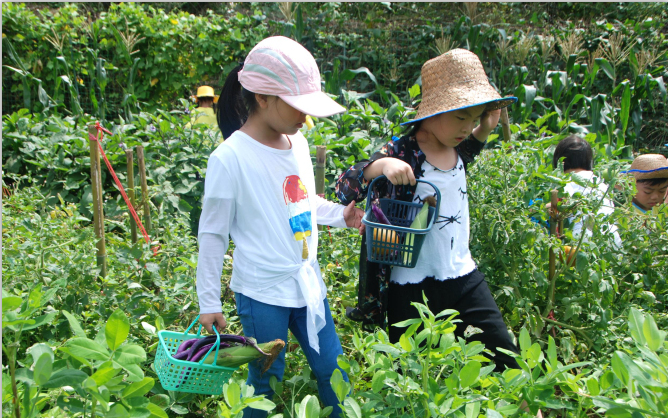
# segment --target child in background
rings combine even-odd
[[[205,124],[212,128],[217,127],[217,122],[216,115],[214,111],[214,105],[215,97],[213,88],[209,86],[200,86],[197,91],[196,99],[198,104],[198,107],[192,111],[193,114],[190,122],[187,123],[185,127],[190,128],[196,124]]]
[[[288,328],[297,339],[317,380],[320,398],[325,405],[334,407],[333,418],[340,415],[338,400],[331,387],[330,378],[337,366],[337,358],[343,351],[333,323],[317,258],[318,238],[317,224],[360,228],[363,212],[352,204],[346,207],[325,200],[316,195],[313,168],[308,143],[299,130],[305,121],[306,112],[317,117],[329,116],[346,110],[321,92],[321,79],[317,65],[311,54],[297,42],[281,36],[267,38],[256,45],[243,63],[228,75],[219,100],[218,124],[226,140],[210,156],[207,167],[203,205],[198,234],[199,256],[197,271],[197,290],[200,307],[200,322],[212,334],[214,325],[222,332],[226,325],[221,302],[221,275],[230,237],[235,241],[234,262],[230,286],[235,293],[237,311],[245,336],[252,337],[261,343],[277,339],[288,340]],[[285,364],[284,351],[263,375],[256,361],[249,364],[248,384],[254,386],[256,394],[271,397],[270,376],[282,380]],[[246,409],[243,417],[266,417],[266,411]]]
[[[632,206],[636,213],[644,214],[651,210],[654,206],[660,205],[664,198],[668,204],[668,198],[666,198],[668,191],[668,160],[663,155],[657,154],[646,154],[637,157],[633,162],[630,169],[624,173],[633,173],[635,179],[637,192],[632,201]]]
[[[348,317],[368,325],[384,326],[386,313],[390,341],[396,343],[405,330],[391,325],[420,315],[410,302],[423,303],[423,292],[429,300],[428,305],[434,314],[446,309],[456,309],[462,322],[457,324],[456,335],[462,338],[469,325],[481,329],[482,333],[469,338],[481,341],[494,353],[497,371],[503,371],[506,367],[519,368],[514,358],[497,350],[498,347],[518,352],[482,273],[478,270],[469,250],[469,209],[465,174],[468,166],[482,150],[488,136],[498,123],[501,109],[517,101],[515,97],[502,98],[489,83],[479,58],[471,51],[455,49],[425,63],[422,69],[423,97],[415,119],[406,123],[411,127],[403,138],[394,138],[367,161],[360,162],[343,173],[336,185],[337,195],[342,203],[347,204],[365,199],[370,181],[381,174],[387,177],[373,193],[373,197],[420,202],[435,192],[425,183],[416,183],[416,179],[426,180],[439,187],[442,198],[439,213],[432,229],[425,238],[417,264],[414,269],[387,266],[366,261],[366,235],[363,235],[360,258],[360,275],[358,307],[348,312]]]
[[[558,168],[559,161],[563,159],[563,167],[564,173],[573,173],[588,185],[583,186],[575,182],[570,182],[563,188],[571,197],[577,193],[584,195],[594,194],[598,200],[608,192],[608,186],[603,183],[601,179],[597,178],[592,171],[593,165],[593,151],[589,143],[584,139],[576,135],[572,135],[560,141],[555,149],[553,157],[553,167]],[[583,227],[582,214],[578,214],[570,218],[573,237],[577,239],[582,232]],[[598,215],[608,216],[614,212],[614,205],[610,198],[604,198],[597,212]],[[607,231],[613,234],[615,243],[620,248],[621,241],[615,225],[605,224]],[[585,239],[592,235],[591,228],[587,228]]]

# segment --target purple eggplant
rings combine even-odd
[[[199,351],[193,355],[190,361],[195,362],[197,362],[203,358],[207,353],[211,347],[215,345],[215,341],[214,343],[205,345],[206,346],[201,347]],[[219,345],[221,349],[230,347],[229,343],[223,342],[221,341]],[[212,352],[216,352],[213,349]]]
[[[182,352],[174,354],[172,357],[177,360],[187,360],[189,353],[188,351],[182,351]]]
[[[392,224],[390,222],[383,212],[380,207],[374,204],[372,204],[371,209],[378,222],[383,224],[390,225]]]
[[[207,344],[212,344],[216,342],[217,338],[217,336],[213,335],[215,336],[209,336],[202,338],[198,339],[191,347],[187,352],[189,353],[187,360],[190,361],[195,353],[198,352],[201,347]]]
[[[188,350],[193,344],[199,340],[199,338],[194,338],[182,342],[179,346],[177,350],[176,354],[179,354]]]

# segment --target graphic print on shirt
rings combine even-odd
[[[461,216],[460,215],[461,211],[459,211],[456,215],[452,216],[443,216],[439,215],[438,218],[443,218],[443,220],[437,220],[433,223],[437,224],[439,223],[443,223],[443,225],[438,229],[442,229],[446,226],[454,223],[461,224],[460,220]]]
[[[302,258],[308,258],[308,246],[306,241],[306,237],[310,236],[312,231],[310,204],[307,190],[298,175],[291,175],[286,177],[283,186],[283,191],[284,199],[288,209],[289,217],[289,224],[294,235],[295,241],[303,241],[303,249]]]

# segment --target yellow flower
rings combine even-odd
[[[178,21],[177,20],[172,18],[171,20],[170,18],[170,22],[175,25],[179,24],[178,23]]]
[[[159,79],[157,78],[153,78],[151,81],[151,86],[155,86],[158,83]]]
[[[305,122],[308,128],[308,129],[312,129],[314,126],[314,124],[312,118],[308,115],[306,115]]]

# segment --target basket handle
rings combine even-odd
[[[220,344],[220,335],[218,331],[216,326],[211,327],[213,328],[216,334],[217,340],[216,338],[216,343],[212,346],[202,358],[202,359],[199,363],[199,365],[203,365],[205,360],[209,355],[215,346],[216,349],[215,356],[214,360],[212,364],[215,366],[217,366],[218,353]],[[200,328],[201,330],[201,325]]]
[[[189,327],[185,330],[183,334],[186,335],[187,335],[190,330],[198,321],[200,317],[200,315],[198,314],[194,321],[191,323]],[[200,324],[199,327],[198,331],[196,335],[198,338],[201,334],[202,324]]]
[[[425,183],[432,187],[436,193],[436,197],[437,203],[436,201],[435,213],[437,217],[438,215],[440,206],[441,198],[441,194],[439,189],[432,183],[424,180],[416,179],[417,182]],[[382,174],[375,178],[374,178],[368,187],[367,198],[367,209],[370,209],[371,201],[371,192],[373,189],[373,187],[378,180],[381,179],[387,180],[386,176]]]

